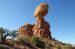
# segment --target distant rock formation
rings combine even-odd
[[[48,12],[48,8],[49,8],[47,3],[43,3],[38,6],[37,7],[35,10],[35,11],[34,15],[36,19],[36,23],[33,25],[29,24],[25,24],[25,25],[20,27],[19,30],[19,36],[21,37],[26,35],[33,36],[41,37],[46,38],[51,36],[50,26],[48,22],[45,21],[44,17]]]

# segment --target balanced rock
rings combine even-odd
[[[51,36],[50,27],[49,23],[44,20],[46,19],[42,18],[48,13],[48,8],[49,8],[47,3],[43,3],[39,5],[35,10],[34,17],[35,15],[36,20],[36,24],[34,26],[34,35],[40,37],[50,37]]]
[[[40,15],[41,17],[45,16],[48,12],[48,8],[49,8],[47,3],[41,3],[40,6],[39,4],[35,10],[34,16],[36,17]]]
[[[48,12],[48,8],[49,8],[47,3],[43,3],[38,6],[37,7],[35,10],[34,15],[36,19],[36,23],[34,25],[28,24],[26,24],[20,27],[19,30],[19,36],[22,37],[26,35],[29,35],[30,37],[34,36],[46,38],[48,37],[52,37],[51,36],[50,26],[49,23],[45,21],[44,17]]]

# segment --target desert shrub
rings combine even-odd
[[[7,45],[12,47],[13,45],[14,47],[15,42],[11,40],[7,40],[6,43]]]
[[[0,45],[0,49],[9,49],[9,47],[4,45]]]
[[[72,49],[71,46],[70,46],[65,45],[60,48],[62,49]]]
[[[33,38],[31,39],[33,44],[40,48],[44,48],[45,46],[45,42],[43,41],[39,38],[34,36],[35,37],[31,37]]]
[[[20,37],[17,39],[19,43],[24,45],[25,44],[30,44],[31,42],[30,41],[30,37],[28,36],[23,36],[25,37]]]
[[[0,45],[0,49],[6,49],[4,47]]]

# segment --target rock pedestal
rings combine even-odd
[[[25,26],[20,27],[19,31],[19,35],[20,37],[23,36],[27,35],[32,36],[34,36],[46,38],[51,36],[50,27],[49,23],[45,21],[44,17],[48,12],[48,8],[49,8],[47,3],[43,3],[38,6],[37,7],[35,10],[34,17],[35,15],[36,23],[34,25],[28,24],[23,25]]]
[[[36,36],[41,37],[49,37],[51,35],[50,28],[49,24],[44,20],[44,18],[40,19],[38,19],[38,20],[34,26],[34,33],[32,33]]]

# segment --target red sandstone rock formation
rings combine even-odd
[[[35,17],[39,16],[44,17],[48,12],[48,8],[49,8],[47,3],[42,3],[36,7],[34,15]]]
[[[37,7],[35,10],[35,11],[34,15],[36,19],[36,23],[34,27],[34,33],[32,33],[36,36],[41,37],[49,37],[51,35],[50,28],[50,24],[49,26],[48,21],[47,23],[43,17],[48,13],[48,8],[49,8],[47,3],[43,3],[38,6]]]
[[[48,8],[49,8],[47,3],[43,3],[38,6],[37,7],[35,10],[34,17],[35,15],[36,21],[35,25],[27,24],[23,25],[25,26],[20,27],[19,32],[19,36],[21,37],[27,35],[32,36],[33,35],[39,37],[46,37],[46,38],[51,36],[50,27],[49,23],[44,20],[46,19],[42,18],[48,13]]]
[[[19,30],[19,36],[22,37],[26,35],[29,35],[31,37],[33,34],[33,29],[32,31],[33,25],[29,24],[25,24],[25,25],[20,27]]]

